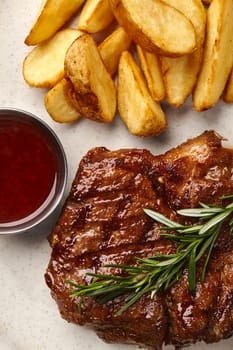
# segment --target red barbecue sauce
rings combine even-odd
[[[0,119],[0,226],[9,223],[16,222],[25,222],[32,218],[45,207],[47,201],[53,197],[55,193],[58,165],[58,161],[52,144],[45,130],[27,120],[23,121],[16,118],[12,118],[2,115]]]

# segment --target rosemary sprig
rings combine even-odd
[[[233,219],[231,215],[233,212],[233,202],[226,206],[210,206],[200,202],[200,208],[177,210],[178,215],[199,219],[199,223],[192,225],[182,225],[169,219],[160,213],[144,208],[144,212],[154,220],[163,225],[160,229],[164,231],[172,230],[178,233],[176,235],[169,233],[161,233],[162,236],[174,242],[177,248],[175,253],[167,255],[163,254],[152,256],[148,258],[135,258],[135,266],[112,264],[105,265],[105,267],[121,269],[124,275],[86,273],[94,278],[89,285],[83,285],[77,284],[71,281],[65,281],[72,286],[71,295],[74,298],[85,296],[94,298],[100,303],[105,303],[126,293],[123,306],[116,313],[120,315],[146,293],[150,292],[152,299],[160,289],[166,290],[179,280],[185,267],[188,269],[188,279],[189,289],[191,293],[195,293],[196,283],[196,269],[197,263],[203,256],[203,261],[201,277],[202,281],[205,279],[206,271],[211,254],[217,238],[224,222],[228,219],[229,232],[233,231]],[[233,195],[220,197],[221,200],[233,198]]]

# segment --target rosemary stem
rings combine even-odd
[[[204,281],[206,274],[210,258],[223,224],[227,223],[230,234],[233,230],[233,202],[225,206],[211,206],[200,202],[200,208],[183,209],[178,211],[178,215],[198,219],[197,224],[189,225],[182,225],[168,218],[161,214],[150,209],[144,209],[145,213],[159,224],[165,225],[159,228],[162,231],[161,236],[171,241],[176,245],[176,249],[175,253],[169,254],[159,254],[145,258],[135,257],[135,265],[108,264],[106,267],[115,268],[125,273],[123,275],[86,273],[94,278],[89,285],[81,285],[71,281],[67,281],[73,289],[71,291],[72,298],[83,297],[83,296],[95,298],[99,303],[105,303],[125,294],[124,303],[117,312],[117,315],[121,315],[125,311],[146,293],[150,293],[151,298],[155,297],[159,290],[166,290],[179,280],[182,275],[185,268],[188,270],[188,278],[189,290],[192,295],[195,295],[197,272],[197,263],[201,264],[201,281]],[[233,199],[233,195],[219,197],[223,200]]]

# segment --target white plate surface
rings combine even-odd
[[[102,125],[87,120],[83,120],[73,125],[61,125],[52,121],[45,111],[43,101],[45,90],[27,87],[22,76],[22,63],[26,53],[31,49],[24,45],[24,39],[31,26],[40,4],[40,0],[33,1],[29,0],[1,0],[0,9],[0,84],[1,88],[0,99],[0,106],[20,108],[32,112],[47,122],[55,131],[61,140],[68,158],[69,176],[67,192],[81,157],[91,148],[97,146],[105,146],[111,149],[130,147],[147,148],[155,154],[161,153],[189,138],[193,137],[208,129],[214,129],[229,140],[228,145],[233,145],[233,129],[232,125],[233,111],[233,106],[225,104],[221,102],[213,109],[199,114],[193,110],[189,101],[179,110],[165,106],[169,126],[166,132],[159,137],[141,138],[130,135],[119,118],[116,118],[112,125]],[[57,308],[44,281],[44,274],[50,255],[50,249],[46,238],[54,223],[52,220],[50,224],[44,225],[38,230],[29,235],[24,235],[7,238],[0,236],[0,350],[75,350],[80,349],[84,350],[93,349],[97,350],[136,349],[136,347],[104,344],[92,331],[68,323],[61,319]],[[208,350],[212,349],[233,350],[233,338],[217,344],[211,345],[200,344],[190,347],[191,350]],[[171,350],[170,346],[165,350]]]

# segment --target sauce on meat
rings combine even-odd
[[[58,161],[54,147],[48,136],[44,130],[27,120],[23,121],[16,118],[10,118],[6,115],[2,115],[0,121],[0,226],[6,226],[12,222],[21,223],[25,222],[42,212],[48,202],[55,195],[55,191],[57,179]]]

